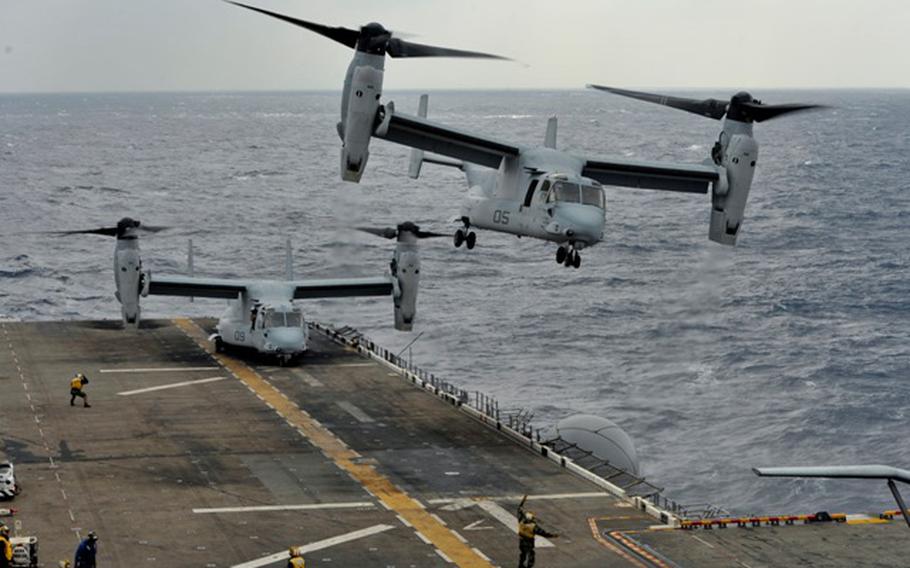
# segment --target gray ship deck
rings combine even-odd
[[[284,368],[208,353],[202,323],[146,321],[140,331],[125,331],[115,322],[0,323],[0,450],[14,462],[24,491],[14,502],[24,533],[38,536],[44,566],[71,556],[79,537],[91,529],[99,532],[101,566],[282,566],[281,554],[291,545],[304,547],[308,566],[507,566],[517,564],[517,540],[510,517],[521,494],[531,494],[529,505],[560,538],[538,545],[538,566],[777,566],[787,564],[838,566],[902,564],[910,549],[903,521],[869,525],[827,524],[795,527],[699,530],[649,530],[658,521],[481,423],[374,362],[314,331],[310,352],[299,366]],[[88,374],[91,409],[68,406],[68,381],[77,370]]]

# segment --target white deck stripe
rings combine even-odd
[[[101,373],[139,373],[162,372],[207,371],[220,369],[220,367],[214,366],[209,366],[205,367],[182,367],[160,368],[138,368],[116,369],[102,369],[98,371]]]
[[[393,529],[391,525],[381,524],[344,534],[312,543],[296,547],[302,555],[366,537]],[[288,550],[255,560],[235,565],[231,568],[257,568],[285,560],[289,559],[289,554]]]
[[[518,532],[518,524],[516,516],[505,509],[493,501],[482,500],[477,502],[477,506],[517,534]],[[537,547],[554,547],[553,543],[544,537],[536,536],[535,541]]]
[[[347,364],[332,365],[333,368],[338,367],[366,367],[379,366],[374,363],[351,363]]]
[[[530,495],[526,496],[528,501],[539,500],[578,499],[593,498],[610,497],[611,495],[605,492],[584,492],[580,493],[564,493],[550,494]],[[472,500],[513,501],[517,502],[522,499],[523,495],[503,495],[501,496],[488,496],[472,498],[468,497],[437,498],[429,500],[428,503],[433,504],[440,504],[459,503],[463,502],[467,499]]]
[[[213,377],[204,379],[174,383],[152,387],[116,393],[121,396],[128,396],[169,389],[199,384],[215,382],[228,379],[226,377]]]
[[[295,369],[295,374],[297,374],[304,382],[313,387],[324,387],[324,384],[318,380],[309,373],[300,369]]]
[[[361,409],[355,405],[347,401],[339,401],[335,403],[341,408],[350,414],[359,421],[363,423],[371,423],[376,421]]]
[[[370,502],[340,502],[336,503],[327,503],[309,504],[287,505],[263,506],[232,507],[216,508],[200,508],[192,509],[193,513],[202,514],[221,513],[254,512],[300,510],[334,509],[357,508],[367,508],[374,507],[374,503]]]

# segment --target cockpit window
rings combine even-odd
[[[302,315],[299,311],[286,312],[286,322],[288,327],[301,327],[302,323]]]
[[[270,309],[266,311],[264,323],[264,326],[269,328],[280,327],[285,327],[285,316],[284,312],[278,312]]]
[[[555,193],[557,201],[565,202],[578,203],[580,202],[580,188],[578,184],[559,181],[553,184],[553,190]]]
[[[603,209],[605,207],[603,191],[601,187],[591,186],[582,186],[581,190],[582,192],[582,203],[586,205],[592,205]]]

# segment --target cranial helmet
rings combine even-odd
[[[9,533],[9,527],[4,524],[0,523],[0,535],[8,535]]]
[[[300,555],[296,547],[290,547],[289,550],[289,556],[293,558],[295,557],[299,557]]]
[[[529,522],[534,520],[534,513],[529,511],[524,513],[524,517],[525,521]]]
[[[95,531],[90,531],[87,536],[90,540],[94,540],[92,541],[98,540],[97,533],[96,535]]]

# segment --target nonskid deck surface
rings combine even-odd
[[[900,525],[731,529],[709,531],[648,531],[656,521],[471,418],[381,366],[314,331],[311,351],[297,367],[277,367],[225,355],[214,358],[203,348],[209,322],[147,321],[139,331],[125,331],[112,322],[0,323],[0,429],[4,454],[15,463],[24,492],[15,500],[24,533],[38,536],[44,566],[71,556],[79,537],[93,529],[99,533],[101,566],[282,566],[278,556],[291,545],[305,547],[308,566],[510,566],[517,563],[517,540],[512,519],[519,496],[530,493],[529,507],[563,538],[538,544],[538,566],[731,566],[770,566],[817,557],[821,565],[837,565],[834,540],[850,535],[850,558],[892,558],[880,550],[886,545],[904,558],[909,551]],[[91,408],[69,407],[68,380],[78,371],[88,374]]]

